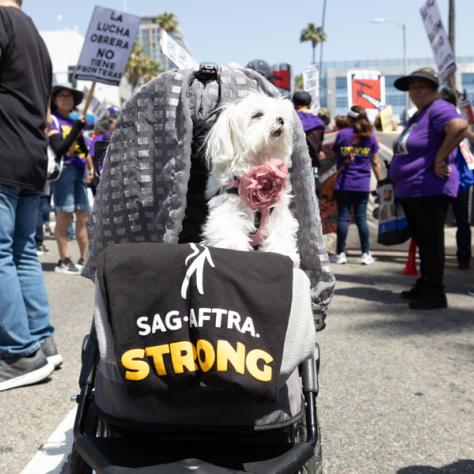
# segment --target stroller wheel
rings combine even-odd
[[[297,474],[323,474],[322,465],[322,452],[320,430],[319,423],[318,425],[318,439],[317,443],[315,447],[313,456],[300,468]],[[297,429],[296,437],[296,441],[302,441],[306,440],[306,426],[304,420],[299,422]]]
[[[75,443],[74,442],[70,456],[69,462],[70,468],[70,474],[92,474],[92,468],[88,466],[86,462],[82,459],[77,450]]]

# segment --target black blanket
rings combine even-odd
[[[190,389],[200,386],[216,389],[236,389],[245,391],[258,400],[271,401],[276,399],[284,342],[292,300],[292,263],[289,258],[272,253],[231,251],[194,244],[173,245],[150,243],[127,243],[110,246],[99,256],[98,275],[114,338],[117,363],[130,396],[143,396],[162,391]]]

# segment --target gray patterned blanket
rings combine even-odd
[[[169,71],[143,86],[125,105],[120,115],[108,149],[101,180],[95,200],[90,227],[90,242],[89,255],[83,272],[84,276],[94,279],[97,255],[111,243],[134,242],[154,242],[177,243],[186,207],[187,186],[190,174],[190,160],[193,129],[197,124],[211,128],[217,114],[210,116],[218,103],[222,105],[242,98],[252,91],[259,91],[275,97],[279,92],[268,81],[252,70],[222,66],[220,74],[220,89],[216,80],[203,83],[196,79],[192,70]],[[291,180],[294,197],[292,210],[299,223],[298,241],[302,268],[310,278],[314,316],[317,328],[323,328],[328,305],[334,292],[335,280],[330,268],[322,234],[318,203],[315,194],[312,170],[304,133],[299,120],[295,120],[295,140],[292,158]]]

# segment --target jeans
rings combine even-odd
[[[56,212],[66,212],[71,213],[75,211],[90,211],[89,202],[87,192],[87,185],[83,177],[73,165],[69,164],[65,164],[62,171],[59,179],[51,184]]]
[[[457,258],[459,264],[468,264],[471,258],[471,231],[469,219],[469,197],[470,193],[468,188],[467,190],[460,194],[451,201],[453,211],[456,221],[457,229],[456,233],[457,249]]]
[[[50,311],[41,267],[36,254],[35,234],[36,228],[36,218],[40,194],[7,187],[0,185],[0,354],[10,356],[26,356],[36,352],[42,341],[53,334],[54,330],[49,320]]]
[[[443,282],[445,261],[444,228],[446,216],[450,198],[444,195],[439,195],[435,196],[431,196],[412,198],[405,198],[399,200],[405,212],[408,224],[419,249],[420,263],[420,283],[432,293],[439,294],[444,293],[444,286]]]
[[[367,216],[368,192],[350,191],[336,190],[336,197],[338,213],[337,238],[337,254],[344,252],[345,248],[351,212],[352,207],[354,211],[355,222],[358,229],[362,253],[369,253],[369,231],[367,223]]]

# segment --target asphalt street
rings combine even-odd
[[[377,262],[369,267],[361,266],[355,253],[349,253],[348,265],[333,267],[338,280],[336,294],[331,305],[326,329],[317,335],[321,346],[321,368],[318,407],[322,433],[324,472],[328,474],[350,473],[365,474],[455,474],[474,473],[474,298],[466,295],[467,288],[474,287],[474,270],[457,270],[454,259],[448,257],[446,277],[450,309],[440,311],[411,311],[398,293],[413,283],[413,278],[402,275],[405,255],[378,254]],[[80,351],[83,338],[90,329],[93,298],[93,283],[83,278],[56,274],[53,270],[57,256],[54,241],[47,241],[53,252],[41,257],[60,351],[64,358],[63,367],[44,383],[0,393],[0,474],[15,474],[21,471],[73,407],[69,397],[77,392],[77,380],[80,368]]]

